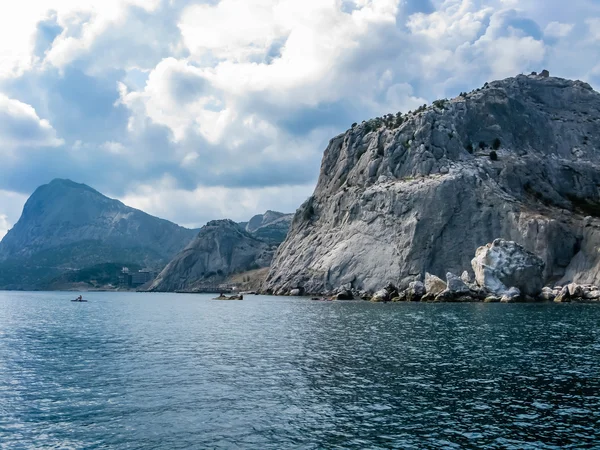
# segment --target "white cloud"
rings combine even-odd
[[[513,76],[524,71],[528,67],[538,67],[544,59],[545,53],[545,48],[544,43],[531,37],[520,37],[502,37],[488,43],[482,47],[482,56],[487,59],[490,63],[492,78],[501,78]]]
[[[0,188],[0,241],[6,233],[11,229],[18,219],[21,213],[27,197],[24,195],[14,192],[2,190]]]
[[[298,206],[312,194],[313,184],[282,187],[270,187],[253,189],[245,188],[227,188],[219,186],[209,187],[200,187],[193,190],[178,189],[174,180],[170,177],[165,177],[158,182],[151,185],[147,184],[139,184],[124,196],[120,198],[122,202],[132,207],[140,209],[154,215],[176,221],[185,226],[192,228],[201,227],[209,220],[230,218],[235,221],[244,221],[269,209],[285,212],[294,212]]]
[[[600,17],[598,18],[591,18],[586,20],[586,24],[588,25],[590,35],[592,39],[596,41],[600,41]]]
[[[62,139],[57,138],[56,132],[48,121],[39,117],[33,107],[27,104],[14,99],[9,98],[0,92],[0,152],[8,152],[20,147],[54,147],[62,145],[64,143]]]
[[[0,240],[4,237],[10,228],[10,225],[8,221],[8,217],[4,214],[0,214]]]
[[[126,148],[122,143],[118,142],[110,141],[106,141],[101,147],[101,148],[110,153],[117,155],[121,155],[125,154],[127,150]]]
[[[209,141],[214,142],[218,141],[231,117],[231,112],[225,108],[217,111],[213,110],[207,106],[220,104],[220,99],[206,86],[209,82],[205,78],[202,70],[196,68],[184,61],[180,61],[173,58],[167,58],[159,63],[150,74],[144,90],[129,92],[125,86],[121,84],[121,102],[138,113],[143,113],[155,123],[166,126],[172,130],[175,142],[183,140],[188,130],[195,129],[205,136]],[[131,124],[132,128],[136,122],[132,120]],[[144,123],[138,120],[138,124]]]
[[[362,45],[368,45],[371,35],[377,35],[381,28],[394,27],[398,0],[382,0],[378,2],[364,2],[360,9],[355,10],[350,14],[342,12],[336,0],[312,0],[301,4],[292,0],[224,0],[216,6],[193,7],[183,16],[181,25],[186,42],[194,57],[199,58],[198,49],[211,51],[220,58],[229,57],[212,68],[207,68],[203,75],[215,88],[235,97],[242,97],[259,92],[264,101],[279,104],[292,102],[313,106],[320,102],[335,100],[347,93],[347,89],[354,79],[348,78],[342,69],[348,57]],[[234,22],[233,28],[240,27],[241,32],[233,32],[229,26],[216,33],[202,28],[203,21],[197,23],[206,11],[214,11],[207,17],[229,13],[240,5],[239,11],[227,16],[226,23]],[[270,61],[257,61],[252,58],[257,55],[265,56],[274,42],[280,42],[281,46]],[[267,16],[266,25],[262,26],[262,16]],[[246,16],[246,8],[254,11]],[[253,25],[241,25],[245,20]]]
[[[181,21],[179,25],[186,45],[197,59],[208,53],[217,58],[240,60],[244,61],[254,57],[263,58],[271,46],[284,34],[289,31],[282,25],[277,23],[274,16],[273,0],[224,0],[214,5],[194,5],[187,8],[182,15]]]
[[[574,24],[555,22],[551,22],[545,27],[544,34],[551,37],[555,37],[560,38],[568,36],[574,28]]]
[[[160,4],[160,0],[103,0],[100,5],[96,0],[26,0],[21,2],[8,2],[0,7],[0,78],[19,76],[32,67],[36,60],[34,55],[36,28],[39,21],[47,17],[52,10],[59,26],[66,28],[64,32],[54,40],[54,44],[48,54],[48,62],[62,68],[93,46],[94,41],[113,25],[123,25],[129,8],[133,6],[150,12]],[[72,34],[73,29],[77,29],[78,33]]]
[[[408,18],[407,25],[413,34],[424,37],[440,44],[444,47],[456,47],[462,44],[474,41],[480,32],[485,26],[485,21],[494,13],[494,9],[489,7],[477,8],[476,2],[466,0],[464,1],[455,1],[445,2],[443,6],[438,10],[430,14],[419,13],[413,15]]]

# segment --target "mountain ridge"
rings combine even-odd
[[[242,245],[248,245],[255,254],[242,258],[245,263],[238,264],[232,272],[229,268],[233,261],[225,259],[217,270],[226,275],[268,266],[277,246],[284,239],[293,215],[270,211],[254,216],[251,220],[255,224],[249,233],[240,225],[227,219],[209,222],[199,230],[190,230],[163,219],[155,217],[106,196],[89,186],[66,179],[56,179],[38,187],[26,202],[20,219],[0,243],[0,289],[52,289],[56,286],[68,286],[69,280],[77,280],[79,288],[87,273],[96,277],[102,272],[101,280],[115,280],[117,275],[105,276],[106,268],[125,261],[133,267],[148,267],[160,271],[180,253],[189,247],[206,227],[213,230],[212,241],[227,248],[227,235]],[[190,284],[202,281],[190,279]]]
[[[30,277],[29,273],[43,274],[45,268],[49,276],[56,276],[63,270],[80,269],[102,263],[121,261],[130,261],[140,265],[161,268],[180,250],[192,240],[198,230],[190,230],[125,205],[120,201],[109,198],[87,185],[63,179],[55,179],[49,183],[38,187],[25,203],[21,217],[0,242],[0,262],[5,268],[0,279],[0,288],[34,288],[44,284],[38,275]]]
[[[207,286],[214,286],[223,282],[228,276],[269,266],[277,246],[261,240],[231,220],[225,219],[211,221],[202,227],[195,239],[183,250],[174,257],[153,282],[147,290],[160,292],[171,291],[195,291]]]

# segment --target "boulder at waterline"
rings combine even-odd
[[[536,296],[541,292],[544,280],[544,263],[541,259],[518,244],[514,242],[501,239],[496,239],[493,243],[479,248],[472,262],[472,266],[478,284],[490,292],[499,295],[503,295],[512,287],[518,288],[522,294]]]
[[[429,273],[426,273],[424,282],[426,293],[434,296],[444,291],[447,287],[446,283],[438,277]]]
[[[471,292],[470,288],[466,285],[462,279],[452,273],[448,272],[446,276],[447,282],[447,290],[451,293],[455,295],[469,294]]]

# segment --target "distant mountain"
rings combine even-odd
[[[155,291],[193,291],[200,288],[221,283],[229,275],[269,266],[277,246],[269,244],[256,238],[231,220],[219,220],[210,222],[202,228],[195,239],[166,266],[148,290]]]
[[[160,269],[193,239],[197,231],[184,228],[165,220],[154,217],[101,194],[89,186],[62,179],[57,179],[38,188],[27,201],[20,219],[0,243],[0,288],[14,288],[19,289],[44,287],[44,283],[66,271],[94,266],[99,264],[126,261],[148,267]]]
[[[239,224],[248,232],[259,239],[272,244],[281,244],[285,239],[289,230],[294,214],[286,214],[268,210],[266,213],[254,216],[249,222]]]
[[[155,291],[192,291],[219,284],[229,279],[230,276],[252,271],[255,278],[256,273],[267,274],[256,270],[268,267],[279,244],[285,239],[294,215],[271,211],[265,213],[255,216],[249,221],[236,224],[230,220],[211,221],[202,229],[192,243],[172,260],[157,278],[149,289]]]

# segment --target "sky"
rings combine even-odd
[[[388,113],[404,112],[439,98],[449,98],[493,80],[547,68],[552,75],[588,81],[597,91],[600,86],[600,0],[283,0],[21,0],[0,5],[0,238],[18,221],[24,203],[36,187],[58,177],[84,183],[131,206],[188,227],[199,227],[211,219],[229,218],[241,221],[268,209],[292,212],[313,192],[318,176],[322,154],[329,140],[357,122]]]

